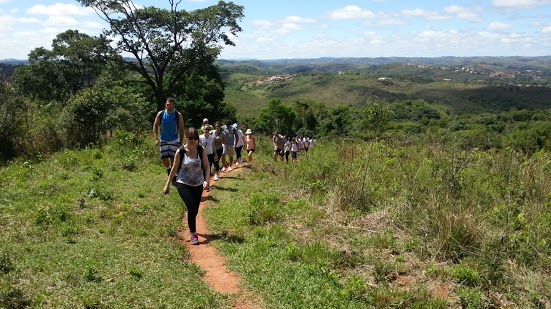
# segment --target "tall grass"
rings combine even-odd
[[[303,210],[305,214],[293,214],[292,218],[306,224],[297,229],[299,234],[308,236],[302,240],[306,246],[315,239],[325,238],[330,248],[344,247],[347,252],[359,252],[362,262],[343,272],[357,275],[366,260],[376,261],[385,271],[380,278],[386,278],[398,270],[392,270],[399,264],[388,264],[387,250],[396,254],[411,253],[410,264],[415,260],[441,263],[439,280],[451,280],[474,291],[461,299],[468,303],[493,303],[490,294],[497,291],[518,304],[528,301],[533,305],[538,302],[549,303],[550,287],[548,283],[551,255],[550,237],[551,229],[551,189],[551,154],[542,151],[530,157],[511,149],[483,151],[477,150],[462,150],[452,144],[382,142],[323,142],[300,158],[299,163],[271,165],[271,183],[294,193],[286,199],[293,200],[295,196],[309,201]],[[292,247],[291,256],[296,260],[300,252],[310,252]],[[529,272],[536,279],[529,283],[524,278]],[[328,264],[335,268],[334,257],[324,256],[324,260],[334,260]],[[367,281],[374,280],[360,271],[360,277]],[[418,276],[413,271],[405,271],[405,276]],[[283,225],[292,224],[278,215]],[[392,275],[392,279],[384,279],[391,285],[396,276]],[[455,271],[454,264],[465,266]],[[472,299],[477,295],[483,299]]]
[[[273,162],[271,140],[259,136],[253,161],[222,177],[210,194],[207,215],[212,244],[218,246],[228,258],[228,265],[242,276],[242,285],[267,308],[393,308],[502,307],[513,304],[519,307],[545,308],[551,304],[551,244],[551,154],[542,151],[530,156],[510,149],[496,151],[462,150],[452,144],[410,143],[401,141],[337,142],[321,141],[296,163]],[[120,307],[218,308],[229,306],[230,300],[208,289],[202,281],[200,269],[187,262],[187,253],[179,243],[183,206],[177,194],[163,196],[160,192],[165,174],[152,141],[121,131],[113,142],[101,148],[62,152],[41,160],[14,161],[0,171],[0,308]]]
[[[369,212],[387,207],[392,213],[395,224],[417,235],[432,235],[439,253],[446,258],[454,257],[458,258],[478,253],[481,245],[500,235],[511,236],[513,232],[534,233],[536,228],[539,232],[548,232],[549,227],[543,222],[548,212],[551,176],[548,172],[551,155],[541,152],[529,157],[509,149],[501,151],[460,151],[452,146],[438,145],[403,145],[375,143],[329,144],[315,149],[302,159],[289,178],[297,177],[304,189],[315,193],[320,191],[326,193],[332,206],[341,210],[356,209]],[[535,260],[527,256],[520,260]],[[549,249],[539,248],[549,254]]]

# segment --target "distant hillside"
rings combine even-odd
[[[355,70],[360,70],[374,66],[378,66],[392,64],[411,64],[433,66],[463,66],[486,65],[503,68],[530,68],[548,70],[551,68],[551,56],[537,57],[450,57],[444,57],[429,58],[419,57],[389,57],[367,58],[329,58],[331,57],[312,59],[286,59],[264,60],[219,60],[218,63],[221,68],[236,71],[243,69],[244,74],[253,70],[269,72],[289,73],[304,72],[333,72]]]
[[[471,77],[472,73],[454,72],[458,79],[440,78],[432,77],[421,69],[412,67],[411,75],[404,73],[392,73],[393,66],[380,69],[380,75],[324,73],[313,73],[264,75],[259,73],[235,73],[227,72],[223,75],[226,83],[226,101],[235,105],[241,117],[257,116],[271,98],[279,98],[288,103],[292,103],[297,100],[312,100],[324,103],[328,106],[344,105],[363,109],[370,98],[377,97],[382,100],[391,103],[397,100],[408,100],[423,99],[427,102],[439,106],[451,114],[457,115],[467,113],[501,112],[513,109],[551,109],[551,89],[548,85],[531,86],[511,84],[498,79],[493,81],[478,81],[464,82],[464,76]]]
[[[23,65],[28,64],[28,60],[12,59],[2,59],[1,61],[0,59],[0,64],[6,64],[19,65]]]

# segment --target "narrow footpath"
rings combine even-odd
[[[216,235],[212,235],[207,228],[203,210],[208,204],[207,199],[210,193],[204,190],[201,201],[197,218],[197,229],[200,245],[191,245],[189,242],[189,234],[187,230],[187,216],[183,217],[183,224],[186,228],[181,231],[181,239],[183,239],[184,243],[190,254],[190,261],[197,265],[205,271],[205,281],[211,288],[220,293],[227,294],[234,294],[235,300],[232,308],[247,309],[258,309],[258,307],[253,305],[253,299],[243,291],[240,286],[240,279],[236,273],[229,270],[226,266],[226,260],[213,245],[209,244],[211,240],[216,239]],[[211,176],[211,190],[216,190],[216,185],[224,180],[224,176],[240,172],[236,166],[231,172],[226,172],[221,174],[221,179],[215,182]]]

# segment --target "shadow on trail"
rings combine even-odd
[[[222,236],[217,234],[205,234],[197,233],[197,234],[205,239],[205,240],[200,242],[200,244],[206,244],[210,243],[210,242],[215,240],[222,239]]]
[[[222,240],[231,243],[235,243],[240,244],[244,242],[244,238],[237,236],[233,235],[229,235],[223,234],[224,235],[216,234],[205,234],[199,233],[197,234],[205,239],[205,240],[200,242],[200,244],[207,244],[211,242],[212,241],[218,240]]]
[[[239,179],[237,177],[231,176],[224,176],[220,178],[223,179],[233,179],[231,180]]]
[[[216,190],[219,190],[233,192],[237,192],[238,190],[239,189],[232,188],[220,187],[216,187]]]
[[[201,198],[201,202],[209,201],[218,202],[219,200],[209,195],[210,196],[202,196]]]

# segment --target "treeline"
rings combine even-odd
[[[419,99],[396,100],[392,102],[385,102],[377,98],[370,99],[363,109],[346,106],[329,107],[323,103],[310,100],[297,100],[292,103],[283,103],[281,99],[271,99],[267,107],[262,110],[258,118],[244,120],[245,124],[258,132],[270,134],[273,129],[288,135],[299,134],[309,136],[335,138],[354,140],[397,140],[405,143],[420,142],[439,142],[443,144],[453,144],[463,149],[477,148],[481,150],[511,148],[521,151],[528,155],[543,149],[551,150],[551,110],[513,110],[497,113],[451,115],[443,108]]]
[[[150,128],[155,112],[163,108],[167,96],[176,98],[177,108],[184,113],[186,126],[199,126],[203,117],[218,119],[235,118],[235,109],[224,102],[224,86],[217,68],[214,64],[224,45],[234,45],[227,33],[236,34],[242,30],[238,23],[243,17],[243,7],[222,1],[215,5],[193,11],[180,10],[173,1],[169,10],[152,7],[137,8],[131,1],[115,1],[117,5],[107,6],[99,1],[78,1],[84,6],[93,8],[109,25],[98,38],[71,29],[58,34],[52,43],[51,49],[40,47],[29,53],[28,65],[15,68],[10,80],[0,79],[0,160],[5,161],[20,155],[34,155],[55,151],[65,147],[85,147],[91,144],[100,144],[116,130],[142,132]],[[122,53],[133,55],[130,59],[121,57]]]

